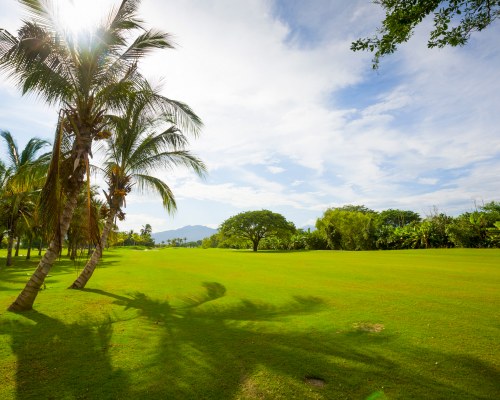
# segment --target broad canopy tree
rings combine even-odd
[[[232,217],[223,222],[220,227],[219,232],[225,237],[252,241],[253,251],[257,251],[260,241],[265,238],[272,237],[289,236],[295,232],[295,228],[294,224],[288,221],[280,214],[272,212],[268,210],[262,210],[258,211],[251,211],[243,212]]]
[[[472,32],[483,30],[500,17],[500,0],[453,0],[449,1],[439,0],[376,0],[384,9],[386,18],[382,21],[382,25],[378,30],[378,35],[371,37],[358,39],[352,43],[351,50],[355,51],[364,50],[374,53],[373,64],[374,69],[378,68],[380,58],[396,51],[398,45],[408,41],[413,34],[415,27],[426,17],[432,14],[434,25],[428,41],[428,47],[462,46],[467,43]]]

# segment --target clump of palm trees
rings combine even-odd
[[[46,177],[35,190],[39,193],[35,208],[39,208],[39,223],[48,231],[48,247],[33,275],[9,309],[16,312],[31,309],[41,286],[60,252],[82,195],[87,198],[88,236],[96,248],[86,267],[72,287],[81,289],[90,277],[101,254],[114,219],[124,217],[123,208],[127,194],[135,187],[140,190],[153,190],[159,194],[167,211],[174,211],[176,204],[172,193],[166,182],[154,175],[158,168],[186,167],[201,175],[205,170],[203,163],[187,151],[187,134],[197,135],[202,124],[197,115],[185,104],[165,97],[152,87],[138,69],[139,62],[153,50],[173,48],[168,34],[148,27],[136,16],[140,0],[124,0],[95,31],[82,33],[76,36],[58,26],[54,13],[43,0],[19,0],[31,17],[23,23],[16,36],[0,29],[0,70],[14,81],[24,93],[33,93],[48,104],[59,106],[58,119],[50,161],[46,163]],[[91,207],[90,169],[94,142],[103,143],[105,150],[105,162],[102,169],[107,183],[105,209],[106,221],[101,233],[98,226],[96,208]],[[3,190],[9,180],[4,173],[9,167],[2,165],[0,169]],[[28,210],[21,210],[16,215],[28,215]],[[32,175],[33,183],[37,176]]]
[[[9,131],[0,131],[0,135],[6,146],[8,158],[8,163],[0,162],[0,227],[2,227],[2,235],[7,234],[7,253],[6,266],[12,266],[12,254],[14,246],[14,241],[17,237],[16,256],[19,251],[20,238],[23,231],[29,236],[30,241],[39,233],[38,216],[36,205],[49,162],[49,154],[38,154],[42,148],[48,145],[46,141],[36,138],[30,140],[22,151],[19,151],[17,144],[12,135]],[[27,249],[31,252],[31,242]]]

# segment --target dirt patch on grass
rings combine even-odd
[[[265,398],[265,394],[258,386],[254,381],[252,377],[245,375],[241,378],[240,394],[244,396],[244,398],[261,399]]]
[[[324,387],[326,384],[325,380],[319,377],[311,376],[306,376],[304,379],[305,382],[310,385],[316,387]]]
[[[363,332],[378,333],[384,330],[385,328],[383,324],[362,323],[356,323],[352,326],[358,331]]]

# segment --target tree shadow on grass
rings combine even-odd
[[[288,328],[287,323],[297,323],[296,315],[306,315],[322,311],[325,305],[320,298],[295,296],[292,301],[280,306],[244,299],[236,303],[217,302],[225,295],[225,287],[219,283],[207,281],[204,285],[204,292],[184,298],[182,305],[174,307],[167,301],[152,299],[142,292],[121,296],[102,291],[91,291],[117,299],[115,303],[129,309],[135,309],[160,336],[160,341],[153,357],[143,365],[144,371],[150,378],[146,388],[134,388],[131,394],[137,398],[160,399],[221,399],[248,398],[322,398],[326,399],[355,398],[363,399],[381,390],[396,398],[465,399],[485,399],[498,388],[498,372],[494,367],[471,357],[434,352],[418,348],[403,349],[391,344],[397,337],[386,332],[377,333],[361,332],[357,329],[344,332],[307,331]],[[467,384],[451,379],[449,374],[432,368],[434,359],[445,359],[457,370],[456,377],[466,376]],[[390,353],[395,351],[403,352],[406,360],[420,359],[420,367],[409,366]],[[325,387],[310,387],[305,381],[305,377],[314,377],[326,381]],[[427,363],[430,369],[420,370]]]
[[[110,320],[103,323],[93,323],[87,320],[80,323],[65,324],[58,320],[36,311],[31,311],[20,314],[21,319],[0,326],[0,334],[11,336],[11,350],[17,358],[16,387],[16,399],[114,399],[129,398],[127,393],[129,386],[126,375],[119,369],[113,369],[108,351],[113,331],[113,326]]]
[[[0,268],[0,282],[6,282],[18,286],[17,288],[9,289],[18,291],[21,290],[36,269],[40,258],[38,256],[36,259],[28,260],[19,260],[19,262],[13,266]],[[44,283],[48,286],[61,282],[64,275],[74,275],[76,278],[76,274],[84,268],[86,260],[74,262],[66,257],[62,257],[57,259],[51,271]],[[104,259],[99,262],[98,268],[106,268],[118,263],[118,261],[108,260]],[[4,260],[0,257],[0,263]]]
[[[16,399],[207,399],[227,400],[237,398],[300,399],[367,399],[370,395],[384,392],[390,398],[463,399],[486,399],[499,392],[500,377],[495,367],[471,356],[432,351],[424,348],[405,347],[397,343],[399,337],[384,331],[373,333],[354,328],[343,331],[329,330],[316,330],[290,326],[301,323],[301,317],[323,312],[327,306],[320,298],[295,296],[288,303],[277,305],[245,299],[233,302],[225,300],[226,288],[218,282],[206,282],[198,293],[182,298],[180,304],[174,306],[169,302],[151,298],[143,293],[133,293],[125,296],[94,289],[83,291],[113,298],[115,304],[132,311],[132,324],[113,330],[121,321],[109,319],[101,323],[82,318],[76,323],[66,323],[35,311],[20,314],[18,319],[0,325],[0,334],[9,336],[12,350],[17,359],[16,378]],[[137,356],[131,346],[125,350],[122,370],[113,366],[110,353],[122,335],[132,333],[133,340],[122,340],[123,345],[136,346],[138,340],[151,342],[152,353]],[[326,382],[323,387],[309,386],[305,381],[306,376]],[[145,326],[150,336],[134,337],[136,326]],[[140,361],[132,367],[128,365],[135,357]],[[404,353],[404,357],[395,357],[394,352]]]

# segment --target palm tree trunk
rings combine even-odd
[[[16,249],[15,253],[15,257],[18,257],[19,255],[20,242],[21,240],[20,236],[17,237]]]
[[[41,256],[42,251],[42,247],[43,243],[42,244],[42,239],[40,238],[38,250],[38,256]]]
[[[102,232],[101,239],[100,243],[97,244],[93,252],[91,258],[87,262],[85,267],[82,271],[77,279],[73,283],[68,289],[83,289],[92,275],[100,258],[101,258],[103,249],[106,245],[108,236],[113,226],[114,219],[116,214],[116,209],[112,208],[109,214]]]
[[[7,267],[12,266],[12,252],[14,245],[14,237],[12,232],[10,230],[8,234],[8,239],[7,256],[6,265]]]
[[[61,241],[56,237],[52,239],[45,254],[40,261],[37,268],[24,288],[17,298],[10,306],[7,310],[16,312],[21,311],[26,311],[31,309],[41,287],[53,264],[60,253],[62,241],[66,234],[70,224],[77,202],[77,196],[81,186],[81,182],[79,186],[77,183],[69,195],[60,220],[60,224]]]
[[[29,239],[27,252],[26,259],[26,260],[30,260],[32,243],[32,238],[30,235]]]

